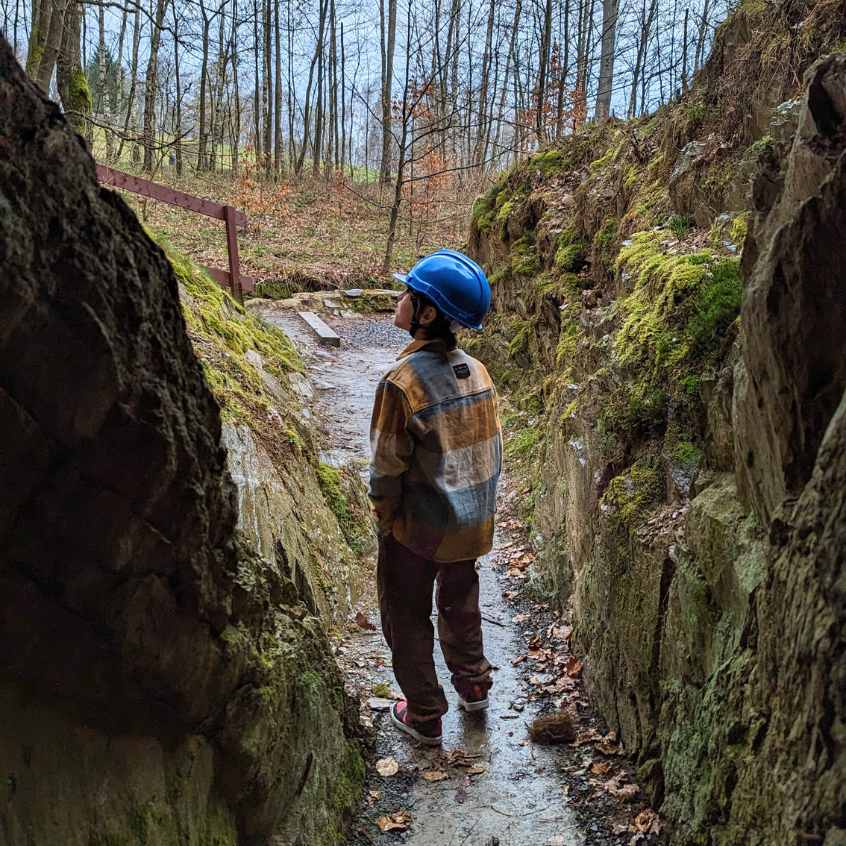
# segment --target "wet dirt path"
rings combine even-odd
[[[587,846],[654,842],[651,838],[632,839],[629,823],[633,809],[597,787],[594,771],[597,764],[607,777],[621,767],[614,744],[605,743],[609,755],[599,755],[589,742],[601,739],[582,694],[564,671],[570,658],[566,645],[566,627],[541,604],[519,599],[526,535],[510,514],[519,491],[502,489],[495,549],[480,562],[481,600],[486,655],[495,668],[490,710],[480,715],[461,713],[439,648],[434,649],[436,665],[451,707],[444,719],[444,745],[435,751],[418,745],[392,728],[387,709],[399,690],[390,668],[390,656],[379,632],[353,626],[335,647],[338,660],[362,703],[362,720],[373,732],[373,757],[369,765],[367,798],[349,844],[405,843],[420,846]],[[313,394],[308,403],[327,440],[325,459],[337,464],[355,461],[363,470],[368,457],[369,418],[375,385],[407,342],[407,335],[391,326],[389,317],[325,319],[342,338],[341,349],[321,348],[295,313],[264,308],[261,315],[286,331],[304,355]],[[530,742],[526,727],[541,710],[563,705],[565,693],[584,714],[579,743],[551,746]],[[372,595],[363,615],[379,626],[375,600]],[[374,772],[377,760],[392,773],[384,777]],[[396,823],[394,830],[380,831],[379,820]]]

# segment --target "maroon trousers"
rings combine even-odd
[[[446,698],[437,678],[433,659],[434,633],[431,619],[433,586],[437,585],[438,635],[445,661],[451,673],[452,683],[460,693],[475,685],[487,691],[491,685],[491,666],[484,656],[479,603],[479,582],[474,560],[452,563],[437,563],[418,556],[389,535],[380,539],[377,573],[378,590],[383,633],[392,653],[394,674],[407,701],[409,717],[417,722],[436,719],[448,711]]]

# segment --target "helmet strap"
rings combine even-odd
[[[421,328],[420,319],[420,313],[423,305],[420,299],[412,292],[413,313],[408,331],[413,339],[416,337],[416,333]]]

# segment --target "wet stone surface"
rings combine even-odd
[[[490,709],[477,715],[460,712],[438,644],[433,657],[451,708],[443,720],[443,747],[434,749],[421,746],[392,728],[388,708],[400,692],[390,668],[390,656],[379,631],[377,603],[372,592],[355,622],[335,642],[334,649],[350,689],[360,698],[362,719],[370,734],[367,788],[360,812],[347,842],[354,845],[399,843],[430,846],[560,846],[643,845],[656,842],[655,835],[638,832],[654,819],[632,781],[631,770],[614,738],[605,735],[590,709],[579,677],[581,665],[568,651],[569,626],[543,603],[531,600],[523,589],[532,557],[525,527],[512,514],[521,493],[506,479],[501,489],[495,550],[479,562],[485,653],[495,668]],[[295,312],[263,307],[262,316],[287,331],[304,357],[313,393],[309,407],[326,437],[324,459],[336,463],[357,462],[364,470],[368,456],[368,431],[373,395],[379,379],[409,340],[407,334],[391,326],[390,318],[330,317],[326,320],[342,339],[341,349],[322,349]],[[527,728],[538,715],[562,710],[572,713],[577,732],[576,742],[552,746],[533,743]],[[391,775],[379,775],[377,762]]]

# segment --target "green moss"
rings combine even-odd
[[[360,554],[366,550],[371,541],[372,529],[368,510],[353,507],[349,493],[350,487],[356,481],[348,474],[355,474],[354,468],[346,468],[342,471],[335,467],[321,462],[317,468],[318,482],[327,504],[337,519],[338,525],[347,543],[355,553]]]
[[[666,390],[643,379],[625,382],[609,395],[598,416],[598,427],[601,434],[610,435],[625,442],[631,442],[635,440],[659,434],[665,426],[668,398]]]
[[[730,238],[735,245],[742,246],[746,239],[748,228],[748,211],[738,215],[732,219],[729,231]]]
[[[625,172],[623,181],[625,188],[630,189],[639,181],[642,175],[642,170],[637,166],[633,164],[628,166]]]
[[[285,432],[289,443],[301,451],[305,450],[305,444],[300,434],[294,429],[289,429]]]
[[[285,382],[290,372],[303,370],[302,362],[287,336],[279,329],[263,322],[248,312],[226,291],[188,258],[174,249],[161,236],[155,236],[171,264],[185,296],[181,297],[183,314],[193,342],[201,360],[207,383],[221,406],[223,417],[240,421],[251,416],[263,417],[275,402],[259,371],[245,356],[249,352],[258,353],[267,372]]]
[[[609,484],[601,500],[603,506],[608,509],[626,524],[630,526],[635,525],[649,508],[664,497],[663,479],[659,471],[649,459],[641,459],[634,464],[624,473],[613,478]]]
[[[693,222],[690,217],[683,215],[672,215],[667,222],[667,227],[678,239],[682,239],[693,227]]]
[[[628,245],[621,250],[617,260],[617,267],[634,277],[634,290],[620,301],[620,308],[625,320],[614,342],[615,355],[622,364],[642,364],[654,372],[665,371],[688,359],[692,352],[691,346],[699,344],[704,325],[710,319],[712,328],[725,319],[724,310],[710,301],[715,298],[725,305],[725,297],[717,297],[716,289],[712,296],[701,302],[696,297],[696,312],[705,311],[697,323],[688,331],[684,324],[690,316],[691,296],[697,292],[710,290],[715,277],[720,279],[719,290],[724,291],[727,277],[732,276],[731,267],[724,264],[735,260],[721,258],[708,251],[669,253],[663,245],[673,240],[667,230],[636,233]]]
[[[544,177],[548,177],[557,173],[564,171],[570,167],[570,160],[563,149],[559,148],[553,148],[534,154],[528,161],[529,166],[540,170]]]
[[[532,330],[532,324],[528,321],[516,321],[514,325],[514,333],[508,344],[509,357],[513,358],[524,352],[528,349],[530,335]]]
[[[555,268],[560,272],[571,273],[580,271],[585,263],[585,254],[587,246],[583,241],[579,239],[575,231],[571,228],[563,231],[558,237],[554,263]]]
[[[607,152],[597,159],[590,162],[589,169],[594,175],[606,167],[615,160],[617,150],[611,147]]]
[[[496,219],[498,207],[497,203],[500,193],[504,196],[505,180],[501,179],[493,184],[486,192],[475,200],[472,207],[471,216],[472,224],[482,233],[490,232]]]
[[[689,468],[695,467],[701,462],[703,455],[702,450],[694,444],[688,441],[680,441],[674,447],[671,454],[674,461],[681,466]]]
[[[511,273],[518,275],[531,276],[536,274],[540,268],[539,262],[533,236],[532,234],[527,234],[515,241],[511,248]]]
[[[262,298],[271,299],[287,299],[293,296],[298,290],[298,286],[284,279],[268,280],[260,281],[256,286],[255,295]]]
[[[742,300],[743,286],[740,274],[740,258],[725,258],[713,265],[707,278],[697,293],[693,305],[693,312],[686,326],[686,334],[691,354],[701,357],[718,347],[730,326],[738,317]]]
[[[542,441],[543,434],[541,429],[537,427],[527,427],[516,432],[509,438],[505,446],[505,454],[510,458],[526,458],[533,455]]]
[[[87,114],[91,112],[93,107],[93,100],[89,84],[85,74],[81,68],[77,68],[72,71],[69,81],[69,91],[70,103],[65,105],[65,109],[80,112]]]

